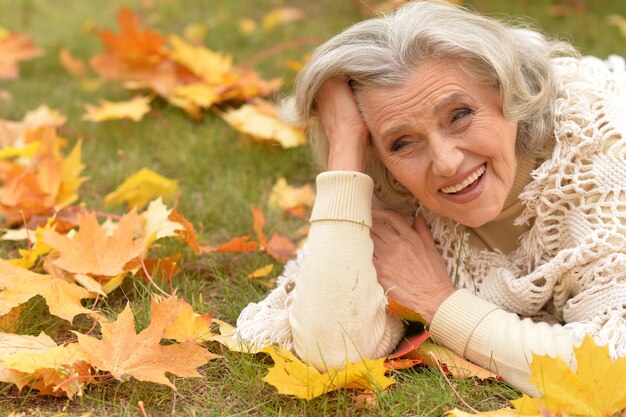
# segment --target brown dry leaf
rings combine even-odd
[[[94,122],[100,122],[110,120],[129,119],[135,121],[140,121],[150,110],[150,104],[151,98],[147,97],[137,96],[130,100],[121,102],[113,102],[105,100],[100,100],[99,106],[95,106],[88,104],[84,104],[87,112],[82,116],[83,120]]]
[[[434,366],[432,354],[439,362],[444,370],[450,373],[453,377],[462,378],[476,377],[482,380],[489,378],[500,379],[497,375],[490,371],[472,363],[464,359],[448,349],[429,341],[425,341],[420,345],[419,349],[406,355],[408,358],[418,358],[430,366]]]
[[[126,265],[145,255],[146,245],[146,238],[135,239],[136,234],[142,227],[141,217],[133,210],[121,218],[116,229],[110,236],[98,222],[95,214],[91,213],[78,215],[78,221],[80,228],[78,235],[71,239],[54,231],[44,231],[43,236],[46,243],[59,252],[59,258],[52,262],[57,266],[69,272],[74,273],[90,274],[96,276],[113,277],[125,273],[128,269]]]
[[[13,33],[0,34],[0,79],[14,79],[18,77],[19,73],[18,63],[27,60],[43,55],[43,51],[32,44],[30,37],[26,35]]]
[[[167,313],[162,310],[171,310],[175,311],[175,320],[164,328],[163,337],[169,339],[179,342],[193,341],[197,343],[201,343],[210,339],[215,335],[211,332],[212,322],[212,315],[208,313],[200,315],[194,312],[192,306],[184,300],[174,295],[166,298],[160,297],[152,299],[151,306],[151,314],[163,317],[167,317]]]
[[[343,369],[331,369],[321,374],[314,366],[303,362],[292,354],[287,348],[281,348],[269,347],[263,350],[270,354],[275,363],[263,380],[277,388],[280,394],[291,395],[304,399],[309,400],[328,392],[344,388],[350,388],[363,389],[376,392],[385,389],[394,383],[394,379],[384,376],[387,370],[384,364],[384,358],[376,360],[366,359],[362,362],[354,363],[349,362]]]
[[[279,120],[274,106],[266,102],[257,102],[254,104],[245,104],[237,109],[232,109],[226,112],[220,112],[220,116],[229,124],[239,132],[261,142],[277,143],[285,149],[298,147],[306,143],[306,139],[304,133],[300,129],[290,126]]]
[[[87,73],[87,67],[85,63],[81,60],[75,57],[65,48],[61,48],[59,52],[59,59],[63,68],[67,71],[72,75],[78,78],[84,78]]]
[[[0,316],[0,332],[6,332],[8,333],[13,332],[16,330],[20,315],[23,309],[23,306],[18,306],[11,309],[7,314]]]
[[[139,270],[139,274],[144,277],[146,282],[150,282],[147,278],[146,271],[152,279],[157,272],[160,276],[167,277],[172,277],[177,274],[180,270],[179,266],[182,256],[181,252],[168,257],[153,259],[143,259],[142,266]]]
[[[220,356],[212,354],[192,341],[164,346],[160,344],[165,328],[173,323],[177,312],[165,309],[152,313],[150,325],[138,334],[135,329],[134,318],[131,308],[128,304],[115,322],[102,324],[102,339],[99,340],[93,337],[77,333],[79,349],[86,358],[88,362],[101,371],[108,371],[117,379],[121,381],[128,380],[131,376],[139,380],[160,383],[176,389],[169,379],[165,376],[165,372],[182,377],[201,377],[196,369],[209,361]]]
[[[430,337],[431,333],[427,331],[424,331],[417,335],[409,337],[404,337],[394,352],[388,356],[388,361],[384,364],[390,369],[403,369],[412,367],[423,363],[423,359],[419,357],[416,358],[406,357],[411,355]]]
[[[300,187],[295,187],[288,184],[285,178],[280,176],[272,188],[268,201],[268,205],[273,208],[282,210],[284,212],[293,216],[303,218],[307,216],[315,200],[315,193],[313,189],[310,185],[306,184]]]
[[[14,308],[26,302],[38,294],[44,298],[51,314],[71,322],[77,314],[91,314],[90,310],[81,306],[81,299],[90,298],[94,296],[81,287],[50,275],[38,274],[16,266],[4,260],[0,260],[0,312],[0,316],[8,314]]]

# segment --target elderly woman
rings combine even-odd
[[[626,139],[626,73],[623,59],[579,58],[570,45],[545,39],[538,32],[511,27],[456,6],[439,3],[411,2],[393,14],[364,21],[339,34],[320,47],[298,79],[291,108],[298,121],[306,123],[325,171],[317,177],[318,194],[312,214],[309,241],[298,259],[288,264],[279,286],[265,300],[248,306],[238,319],[239,337],[257,344],[282,343],[321,369],[389,354],[403,335],[404,323],[386,310],[388,297],[420,313],[428,321],[433,339],[460,355],[495,372],[523,392],[538,393],[528,379],[533,354],[559,356],[570,363],[573,349],[587,333],[601,344],[608,344],[613,357],[626,355]]]

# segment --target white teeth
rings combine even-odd
[[[485,171],[485,166],[483,163],[478,169],[459,184],[454,185],[446,187],[441,189],[442,192],[448,194],[455,193],[463,189],[471,184],[479,178]]]

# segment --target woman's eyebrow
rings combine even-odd
[[[461,101],[469,97],[467,93],[459,91],[456,91],[443,99],[438,103],[434,106],[433,111],[435,113],[439,113],[451,104],[457,102]]]

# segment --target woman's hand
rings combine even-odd
[[[404,217],[395,212],[384,210],[374,210],[371,234],[374,244],[374,263],[377,273],[379,283],[386,290],[389,297],[401,304],[421,314],[427,322],[431,322],[436,312],[445,299],[452,294],[455,290],[448,276],[443,258],[436,247],[431,233],[423,217],[419,216],[415,218],[412,226],[408,224]]]
[[[365,158],[369,137],[369,132],[358,108],[351,89],[344,77],[334,77],[325,80],[316,95],[316,107],[327,136],[329,144],[328,170],[339,170],[364,171]]]

